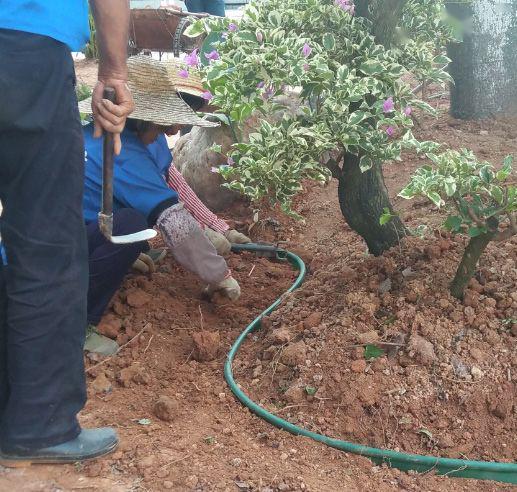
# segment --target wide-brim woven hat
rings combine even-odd
[[[164,62],[170,79],[179,93],[185,93],[200,97],[201,98],[206,91],[203,86],[199,71],[192,67],[187,67],[185,63],[175,57]]]
[[[135,107],[129,118],[138,119],[165,126],[169,126],[177,124],[191,125],[203,127],[215,127],[219,124],[199,117],[181,98],[178,92],[186,92],[179,83],[181,78],[178,74],[178,67],[174,71],[172,66],[179,67],[176,63],[158,61],[144,55],[138,55],[129,58],[127,62],[128,70],[128,85],[132,94]],[[197,87],[198,93],[187,92],[200,97],[203,92],[200,78],[189,73],[189,77],[193,77],[196,81],[188,83],[193,90]],[[78,103],[80,112],[86,114],[92,114],[91,97]]]

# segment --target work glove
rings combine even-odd
[[[156,269],[154,262],[148,255],[144,253],[140,253],[138,258],[132,266],[133,269],[141,273],[145,274],[150,273],[154,273]]]
[[[229,229],[231,230],[227,230],[224,234],[225,238],[231,243],[236,244],[242,244],[251,243],[251,239],[245,235],[233,229]]]
[[[240,298],[241,291],[240,287],[237,281],[230,275],[222,281],[216,284],[210,285],[205,289],[205,293],[210,297],[211,297],[217,292],[228,298],[231,301],[235,301]]]
[[[231,251],[231,244],[227,238],[222,234],[211,229],[207,228],[205,230],[205,234],[216,250],[218,255],[225,257],[229,255]]]
[[[228,256],[231,251],[231,244],[245,244],[251,242],[250,238],[239,232],[233,229],[227,231],[223,234],[215,231],[209,228],[205,228],[205,234],[216,249],[218,254],[224,257]]]
[[[144,274],[153,273],[156,271],[156,264],[162,260],[166,255],[166,248],[161,248],[159,249],[151,249],[145,253],[141,253],[137,259],[132,266],[133,269],[139,272]]]

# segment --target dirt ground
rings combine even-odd
[[[421,161],[415,158],[385,166],[386,182],[395,205],[410,229],[425,224],[424,238],[413,238],[378,260],[367,255],[364,242],[347,227],[338,209],[336,183],[323,187],[312,185],[297,202],[297,208],[306,218],[305,224],[295,223],[270,210],[261,210],[259,223],[250,231],[254,239],[285,241],[285,247],[301,255],[311,269],[303,288],[288,299],[244,345],[235,364],[235,377],[244,390],[263,405],[291,421],[327,434],[361,443],[419,453],[512,462],[515,458],[517,355],[515,349],[515,325],[508,321],[517,315],[517,240],[490,247],[464,305],[448,296],[446,286],[461,252],[462,241],[435,232],[443,217],[425,202],[407,202],[395,196]],[[101,328],[127,346],[108,362],[87,359],[89,400],[80,417],[84,427],[109,425],[117,428],[122,440],[118,452],[98,462],[61,467],[41,466],[17,470],[0,469],[0,490],[41,491],[294,491],[510,491],[510,486],[489,482],[437,477],[432,474],[408,474],[373,465],[367,459],[335,451],[320,444],[279,431],[253,415],[235,400],[222,378],[225,355],[244,327],[287,289],[296,276],[289,266],[247,254],[230,258],[230,265],[242,286],[243,296],[235,305],[210,303],[202,298],[202,284],[167,258],[152,277],[130,274],[114,300]],[[517,153],[517,120],[504,118],[473,123],[452,120],[446,113],[447,99],[433,99],[441,113],[438,119],[422,118],[415,133],[456,147],[467,146],[489,161],[500,162],[507,153]],[[243,204],[223,214],[244,231],[252,222],[252,210]],[[385,349],[385,355],[368,363],[364,358],[364,346],[373,342]]]

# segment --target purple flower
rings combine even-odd
[[[183,78],[187,78],[189,77],[189,73],[186,69],[182,69],[178,71],[178,75]]]
[[[354,15],[355,11],[355,6],[352,0],[335,0],[335,5],[351,15]]]
[[[215,50],[214,50],[207,54],[205,54],[205,56],[206,58],[211,61],[215,61],[220,59],[220,57],[219,53]]]
[[[263,100],[267,100],[271,98],[274,95],[275,91],[274,87],[271,85],[269,85],[265,90],[263,94],[262,95]]]
[[[386,134],[390,137],[392,137],[393,136],[395,132],[395,128],[391,126],[389,126],[386,130]]]
[[[200,61],[199,58],[198,53],[198,49],[194,49],[190,54],[185,57],[185,62],[187,66],[192,67],[198,67]]]
[[[312,48],[306,43],[305,43],[302,48],[302,53],[305,58],[309,57],[312,51]]]
[[[409,116],[412,114],[412,110],[411,106],[407,106],[404,110],[404,115]]]
[[[228,157],[227,162],[228,166],[233,166],[235,163],[234,159],[232,157]]]
[[[263,88],[265,84],[265,82],[264,81],[260,81],[257,85],[256,87],[259,89]]]
[[[228,27],[228,30],[231,32],[236,32],[238,30],[238,26],[234,23],[230,23]]]
[[[201,96],[205,101],[209,101],[213,99],[213,96],[211,92],[207,90],[208,91],[203,92],[202,96]]]
[[[306,72],[308,72],[310,69],[310,65],[307,63],[306,62],[303,66],[303,70]]]
[[[211,172],[214,173],[218,173],[219,171],[220,170],[216,167],[211,167]]]
[[[390,97],[388,99],[384,101],[383,105],[383,109],[384,113],[388,113],[394,110],[394,104],[393,99],[394,98]]]
[[[256,38],[259,43],[262,43],[263,41],[263,36],[262,32],[258,31],[256,33]]]

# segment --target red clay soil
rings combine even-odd
[[[517,240],[490,246],[464,304],[450,297],[447,288],[464,241],[434,232],[443,217],[425,202],[402,202],[395,198],[419,160],[386,166],[387,185],[408,227],[428,225],[426,238],[411,238],[379,259],[368,256],[363,241],[347,227],[339,212],[335,182],[326,187],[313,186],[296,202],[307,223],[294,223],[272,211],[262,210],[259,223],[250,231],[254,239],[281,240],[304,258],[312,270],[301,290],[290,296],[260,331],[246,342],[235,363],[236,380],[258,401],[285,418],[312,429],[357,442],[418,453],[506,461],[515,460],[517,354],[515,350],[516,284]],[[252,319],[286,290],[296,276],[290,267],[246,254],[230,258],[230,265],[242,286],[243,296],[236,304],[210,303],[202,298],[202,283],[167,259],[153,276],[129,275],[100,328],[126,346],[118,355],[104,362],[87,358],[89,399],[80,419],[85,427],[110,425],[118,429],[123,442],[117,452],[104,460],[72,466],[41,466],[18,470],[0,469],[0,490],[35,491],[327,491],[489,491],[510,490],[511,486],[488,482],[438,477],[432,474],[409,474],[372,465],[367,459],[340,452],[278,430],[251,414],[235,400],[222,378],[225,355],[234,340]],[[517,125],[514,119],[459,124],[445,115],[436,120],[423,119],[420,136],[488,152],[484,157],[498,161],[506,154],[517,151]],[[227,213],[245,231],[251,222],[252,210],[242,204]],[[364,345],[375,344],[384,349],[382,357],[369,361],[364,358]]]

